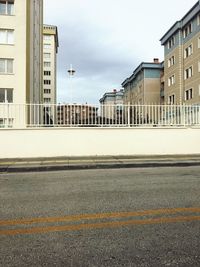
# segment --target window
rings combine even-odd
[[[44,53],[44,58],[47,58],[45,59],[50,58],[50,55],[52,54],[48,53]]]
[[[51,80],[44,80],[44,84],[46,85],[50,85],[51,84]]]
[[[0,118],[0,128],[5,127],[5,125],[8,127],[13,127],[13,125],[14,119],[12,118],[7,119],[5,118]]]
[[[185,27],[183,31],[183,35],[185,39],[191,32],[192,34],[192,23],[191,23]]]
[[[51,102],[51,98],[44,98],[44,103],[50,103]]]
[[[44,62],[44,67],[51,67],[51,62]]]
[[[51,45],[49,44],[44,44],[44,49],[50,49],[51,47]]]
[[[187,47],[184,51],[184,58],[186,58],[190,56],[193,52],[193,50],[192,43],[191,45]]]
[[[168,98],[168,104],[175,104],[175,95],[173,94],[172,96],[171,94]]]
[[[192,66],[190,67],[189,68],[185,70],[185,79],[187,79],[193,76],[193,70]]]
[[[46,94],[50,94],[51,92],[51,90],[49,89],[44,89],[44,93]]]
[[[198,62],[198,72],[200,72],[200,59]]]
[[[13,72],[13,59],[4,59],[0,58],[0,74],[12,74]]]
[[[172,76],[168,78],[168,86],[170,86],[174,84],[175,82],[175,75],[172,75]]]
[[[13,15],[14,13],[14,0],[0,0],[0,15]]]
[[[50,40],[51,39],[51,35],[46,35],[46,33],[43,37],[44,40]]]
[[[50,76],[51,75],[51,71],[44,71],[44,75],[46,76]]]
[[[13,89],[4,89],[0,88],[0,103],[13,103]]]
[[[200,48],[200,37],[198,37],[198,48]]]
[[[185,100],[189,100],[193,98],[193,92],[192,88],[190,89],[185,91]]]
[[[0,29],[0,44],[14,44],[14,30],[6,29]]]
[[[175,63],[175,56],[172,56],[168,61],[168,67],[170,67],[174,65]]]
[[[175,37],[173,36],[168,42],[168,47],[169,49],[173,46],[175,45]]]

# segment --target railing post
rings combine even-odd
[[[5,126],[7,128],[9,128],[9,105],[11,104],[7,103],[6,107],[7,105],[6,114],[6,119],[7,117],[6,121]]]
[[[24,104],[23,107],[23,121],[21,126],[24,128],[28,127],[27,126],[27,116],[28,108],[27,104]]]
[[[22,104],[4,103],[0,105],[0,121],[3,127],[25,128],[29,126],[35,127],[46,126],[55,126],[57,123],[57,112],[59,112],[61,126],[78,126],[86,125],[91,127],[95,125],[96,126],[114,127],[123,126],[128,127],[149,125],[178,126],[200,125],[200,115],[199,106],[194,106],[182,104],[183,105],[162,105],[164,106],[156,105],[132,105],[129,101],[127,104],[122,106],[115,105],[105,105],[101,104],[99,111],[93,111],[92,106],[81,106],[76,109],[76,105],[60,105],[57,109],[57,105],[43,104]],[[44,121],[41,121],[42,117]]]
[[[184,104],[180,107],[182,107],[183,118],[183,122],[184,128],[186,126],[186,122],[185,109],[185,105]]]
[[[130,102],[128,102],[128,111],[127,109],[128,113],[128,127],[130,127]]]

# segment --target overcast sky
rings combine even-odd
[[[104,93],[121,88],[121,83],[132,74],[133,70],[142,62],[150,62],[155,58],[164,59],[164,52],[159,40],[174,23],[182,18],[186,13],[198,0],[102,0],[44,0],[44,23],[58,26],[59,39],[57,83],[58,97],[58,102],[70,102],[70,90],[69,77],[67,71],[71,63],[76,71],[74,78],[72,80],[72,103],[97,103]]]

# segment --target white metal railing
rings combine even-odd
[[[59,104],[55,105],[49,104],[22,104],[0,103],[0,128],[15,128],[38,127],[142,127],[187,126],[200,126],[200,105],[121,105],[97,105]]]

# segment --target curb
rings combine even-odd
[[[58,171],[76,170],[103,169],[116,169],[121,168],[119,169],[126,168],[146,168],[167,167],[183,167],[196,166],[200,166],[200,161],[186,161],[164,162],[160,162],[156,161],[158,162],[154,162],[128,163],[106,163],[84,164],[79,164],[63,165],[59,165],[27,166],[4,166],[0,167],[0,173],[6,173],[35,172],[39,172]]]

